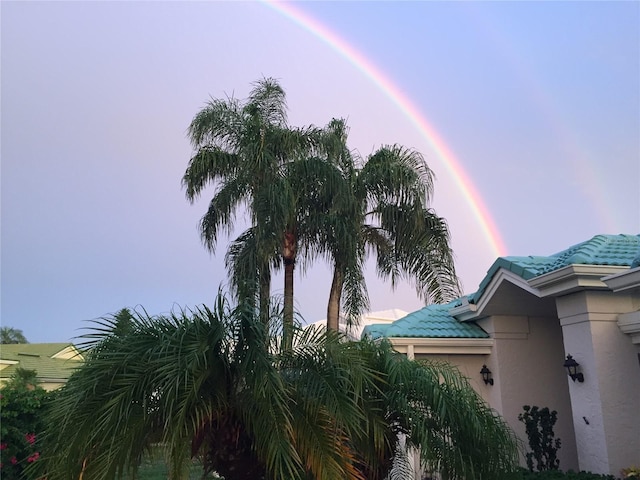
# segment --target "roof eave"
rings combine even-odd
[[[463,297],[461,301],[461,305],[453,307],[448,311],[449,315],[454,316],[458,321],[473,320],[476,316],[477,308],[478,308],[476,304],[469,303],[467,297]]]
[[[602,279],[611,290],[618,292],[640,287],[640,267],[635,267],[637,268],[630,269],[607,276]]]
[[[393,337],[388,339],[396,351],[406,354],[411,347],[413,354],[466,354],[485,355],[490,354],[494,343],[493,338],[435,338],[413,337]]]
[[[471,304],[466,302],[459,306],[452,308],[448,313],[460,321],[474,321],[484,317],[483,313],[489,301],[496,293],[502,283],[507,281],[540,298],[540,292],[534,288],[525,280],[520,275],[501,267],[494,274],[475,304]]]
[[[623,272],[630,267],[606,265],[592,265],[572,264],[554,271],[535,277],[528,281],[528,284],[539,291],[539,296],[543,297],[564,295],[585,289],[593,289],[608,290],[607,285],[602,278]]]

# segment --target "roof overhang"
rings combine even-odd
[[[528,282],[530,286],[539,291],[539,296],[543,297],[564,295],[585,289],[592,289],[608,290],[609,288],[602,278],[617,274],[628,269],[628,267],[599,265],[590,265],[572,264],[549,273],[533,278]]]
[[[40,383],[62,383],[62,384],[66,383],[69,379],[69,377],[65,378],[53,377],[37,377],[37,381]]]
[[[433,338],[393,337],[387,339],[392,345],[397,352],[407,354],[411,349],[413,354],[448,354],[485,355],[490,354],[495,341],[490,338]]]
[[[623,292],[633,294],[635,289],[640,293],[640,267],[638,267],[605,277],[602,279],[610,289],[616,292]],[[640,345],[640,311],[633,311],[618,315],[617,323],[622,332],[630,336],[633,344]]]
[[[66,347],[52,356],[51,358],[69,360],[84,361],[84,358],[80,352],[75,346],[71,344]]]
[[[4,359],[0,359],[0,370],[2,370],[9,367],[9,366],[19,364],[19,361],[9,360]]]
[[[539,297],[541,296],[538,290],[530,286],[528,282],[518,275],[501,267],[494,275],[489,283],[485,288],[480,297],[474,305],[470,303],[464,297],[462,305],[452,308],[448,313],[460,321],[469,321],[476,320],[483,317],[483,312],[490,300],[496,293],[503,282],[508,282],[513,284],[525,291]]]
[[[640,345],[640,311],[636,311],[634,312],[630,312],[618,315],[617,323],[621,331],[626,334],[630,336],[633,344]]]
[[[636,288],[640,288],[640,267],[627,270],[602,278],[603,282],[612,290],[615,292],[619,292]]]
[[[14,365],[19,363],[19,361],[15,360],[0,359],[0,365],[4,364],[7,365]]]

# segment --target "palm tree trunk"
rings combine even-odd
[[[338,331],[339,329],[340,306],[341,296],[344,280],[344,275],[342,270],[337,266],[335,266],[327,310],[327,331]]]
[[[289,350],[292,346],[293,321],[294,311],[294,270],[297,246],[295,233],[290,232],[286,232],[285,235],[283,252],[284,274],[284,301],[283,324],[283,347]]]
[[[264,336],[268,339],[270,315],[270,295],[271,273],[268,265],[263,265],[260,271],[259,296],[259,315],[261,321],[265,327],[267,335]]]

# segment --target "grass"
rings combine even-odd
[[[136,480],[165,480],[169,478],[169,470],[166,462],[161,447],[157,447],[152,454],[147,457],[142,461],[135,479]],[[203,477],[203,469],[200,461],[194,460],[189,467],[188,472],[188,480],[195,480],[222,480],[221,478],[213,474]],[[134,480],[133,478],[126,480]]]

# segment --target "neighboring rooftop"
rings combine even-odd
[[[37,379],[42,382],[62,380],[66,381],[84,359],[72,343],[36,343],[32,344],[0,344],[0,378],[4,381],[11,377],[17,368],[37,371]]]
[[[356,339],[360,338],[364,328],[373,324],[390,324],[395,321],[406,316],[409,312],[399,309],[390,309],[379,311],[369,312],[362,315],[359,322],[356,326],[347,327],[344,318],[340,318],[339,329],[350,337]],[[326,326],[326,319],[322,319],[308,325]]]

